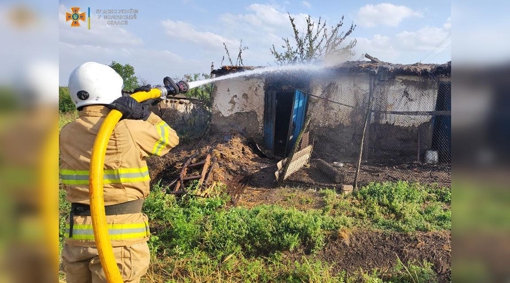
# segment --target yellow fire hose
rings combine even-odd
[[[100,259],[108,283],[121,283],[123,282],[113,251],[107,225],[105,212],[103,188],[104,164],[107,145],[111,135],[116,125],[122,117],[122,113],[117,110],[111,110],[101,126],[97,136],[93,147],[90,165],[89,188],[91,213],[94,236]],[[140,102],[151,99],[160,98],[165,91],[162,89],[155,88],[147,92],[138,92],[131,95],[136,101]]]

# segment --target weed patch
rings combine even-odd
[[[172,196],[155,190],[146,201],[144,208],[154,228],[154,234],[158,237],[150,242],[154,252],[161,252],[175,255],[190,254],[197,248],[210,255],[219,256],[242,253],[249,256],[254,255],[268,255],[280,251],[293,251],[297,249],[301,249],[311,252],[324,246],[326,233],[341,226],[330,216],[322,215],[319,211],[311,212],[306,212],[274,206],[261,205],[251,209],[240,207],[225,209],[228,199],[224,197],[202,198],[189,198],[178,201]]]
[[[324,213],[338,217],[347,217],[351,221],[344,221],[355,226],[403,232],[424,231],[433,231],[451,229],[451,191],[446,188],[438,188],[434,186],[426,186],[415,183],[411,184],[407,182],[372,183],[348,196],[337,195],[333,190],[323,190],[323,196],[326,204],[323,209]]]

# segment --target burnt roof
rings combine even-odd
[[[451,61],[443,64],[424,64],[420,63],[410,64],[394,64],[386,62],[362,61],[349,61],[336,65],[324,67],[324,68],[328,69],[351,73],[366,73],[377,74],[381,72],[386,72],[393,75],[415,75],[422,76],[426,75],[441,76],[450,76],[451,72]],[[219,69],[214,70],[210,73],[216,76],[220,76],[243,71],[252,70],[259,68],[265,68],[260,66],[257,67],[253,66],[223,66]]]
[[[213,70],[211,73],[212,75],[219,76],[225,75],[233,73],[246,71],[249,70],[253,70],[257,68],[262,68],[264,67],[245,66],[223,66],[219,69]]]
[[[386,62],[360,61],[350,61],[330,68],[351,72],[371,73],[376,74],[382,71],[386,71],[394,75],[424,75],[447,76],[451,75],[451,61],[443,64],[424,64],[420,63],[410,64],[394,64]]]

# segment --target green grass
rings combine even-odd
[[[60,113],[59,116],[59,129],[60,129],[68,123],[74,121],[78,116],[78,112],[76,111],[69,111],[71,112],[64,113]]]
[[[384,183],[372,183],[348,196],[337,196],[333,190],[323,190],[325,205],[323,209],[324,213],[331,216],[345,218],[355,226],[401,232],[426,231],[451,230],[451,189],[405,182],[388,182]]]
[[[450,230],[451,226],[451,193],[449,189],[402,182],[392,183],[373,183],[350,195],[341,195],[332,190],[321,190],[323,206],[319,209],[301,210],[280,205],[259,205],[251,208],[241,207],[229,207],[230,196],[220,193],[208,198],[185,196],[179,199],[163,192],[163,188],[155,186],[144,205],[144,212],[149,216],[152,234],[149,244],[153,258],[151,268],[144,282],[316,282],[433,282],[437,280],[429,262],[412,262],[404,264],[399,260],[391,270],[374,269],[350,274],[334,272],[332,264],[311,257],[326,245],[329,236],[343,229],[351,230],[355,228],[402,232]],[[65,219],[68,204],[61,202],[61,222]],[[310,257],[292,258],[291,254],[310,254]],[[65,223],[61,223],[61,236]],[[306,203],[313,202],[311,197]],[[65,197],[61,192],[61,201]]]
[[[165,194],[158,190],[150,194],[145,204],[144,209],[157,233],[157,238],[151,241],[151,247],[153,251],[172,255],[188,255],[198,248],[212,256],[220,256],[235,253],[242,253],[246,255],[268,255],[281,251],[292,251],[298,248],[312,251],[323,247],[327,233],[343,225],[332,217],[324,215],[319,211],[304,212],[293,209],[287,209],[273,205],[263,205],[249,209],[242,207],[225,208],[229,197],[223,196],[212,198],[188,198],[178,201],[173,196]]]
[[[241,254],[235,254],[225,257],[211,257],[202,251],[197,251],[192,254],[184,257],[159,257],[153,259],[149,272],[142,282],[150,283],[205,282],[288,282],[310,282],[323,283],[344,282],[348,283],[355,282],[391,282],[400,283],[409,282],[422,283],[437,282],[437,278],[432,268],[432,264],[425,262],[421,263],[415,262],[404,264],[399,260],[394,267],[385,270],[375,269],[368,271],[361,270],[348,275],[345,271],[335,272],[332,264],[316,259],[310,259],[304,256],[297,258],[290,258],[284,254],[278,253],[270,257],[246,257]]]

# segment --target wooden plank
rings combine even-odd
[[[314,146],[310,145],[305,148],[295,153],[294,158],[293,156],[293,161],[299,158],[304,155],[311,153],[313,147]],[[280,170],[284,167],[286,163],[288,158],[286,158],[281,160],[277,163],[277,167],[279,171]]]
[[[196,180],[201,178],[201,176],[187,176],[189,177],[185,177],[184,176],[183,181]]]
[[[203,166],[198,185],[200,187],[204,181],[205,178],[209,168],[211,160],[211,155],[209,154],[208,153],[204,162],[204,166]]]
[[[179,190],[182,185],[182,190],[185,190],[184,181],[184,179],[187,173],[188,169],[188,167],[191,163],[193,159],[194,158],[198,155],[197,154],[193,154],[183,165],[183,167],[179,176],[179,180],[176,185],[173,191],[174,192],[180,191]]]
[[[303,166],[307,164],[309,159],[310,159],[310,153],[307,154],[309,155],[304,155],[292,161],[284,177],[284,179],[288,178],[290,175],[296,172],[302,168]]]
[[[303,166],[307,164],[311,156],[311,154],[313,147],[314,146],[310,145],[305,148],[295,153],[289,165],[286,173],[283,179],[287,178],[292,174],[296,172],[302,168]],[[278,162],[277,165],[278,170],[275,173],[276,178],[279,180],[282,169],[286,166],[287,160],[287,158]]]
[[[311,120],[311,116],[309,115],[306,120],[304,125],[294,143],[294,145],[289,156],[292,161],[293,157],[297,151],[297,146],[300,142],[302,138],[303,133],[307,131]],[[284,178],[282,178],[286,176],[286,173],[291,162],[287,162],[282,170],[282,174],[278,180],[278,184],[279,186],[283,184]]]

